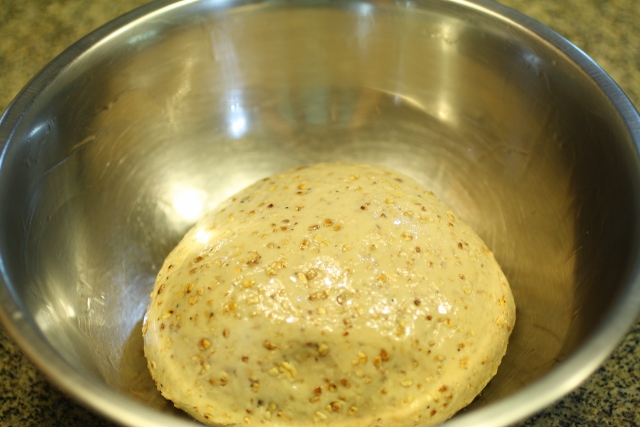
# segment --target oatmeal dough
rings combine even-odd
[[[377,166],[335,163],[293,169],[262,180],[235,195],[197,223],[168,256],[157,277],[143,327],[145,353],[150,371],[162,395],[205,424],[293,426],[428,426],[441,423],[471,402],[497,372],[515,321],[515,305],[507,280],[486,244],[441,201],[410,178]]]

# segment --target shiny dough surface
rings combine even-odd
[[[494,256],[479,236],[434,195],[412,179],[381,167],[363,164],[331,163],[293,169],[264,179],[242,190],[199,221],[171,253],[159,271],[143,326],[144,348],[149,370],[163,396],[204,424],[295,426],[317,425],[346,426],[427,426],[441,423],[469,404],[495,374],[504,355],[515,320],[515,305],[509,285]]]

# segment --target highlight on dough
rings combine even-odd
[[[158,274],[143,324],[144,348],[149,370],[163,396],[200,422],[213,425],[332,426],[430,426],[442,423],[471,402],[494,376],[505,353],[515,321],[515,305],[508,281],[493,255],[481,238],[437,197],[410,178],[379,166],[365,164],[327,163],[292,169],[261,180],[236,194],[200,220],[168,256]]]

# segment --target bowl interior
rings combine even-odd
[[[156,274],[165,256],[194,221],[221,200],[255,180],[288,167],[324,161],[343,160],[381,164],[409,174],[432,189],[478,231],[496,255],[510,281],[517,304],[517,322],[507,354],[495,379],[468,410],[474,410],[513,394],[546,374],[578,349],[610,314],[633,272],[638,250],[638,163],[632,135],[615,105],[603,92],[602,85],[573,63],[566,53],[538,35],[486,9],[461,2],[427,1],[404,4],[318,1],[313,3],[269,2],[223,7],[212,1],[159,9],[113,32],[87,39],[53,65],[54,70],[31,83],[42,91],[20,95],[29,100],[24,111],[4,133],[8,138],[0,171],[0,193],[3,272],[10,292],[40,335],[62,360],[93,383],[162,411],[174,412],[158,394],[147,372],[142,350],[141,321]]]

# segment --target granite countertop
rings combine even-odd
[[[0,18],[0,111],[4,110],[13,98],[35,73],[66,47],[90,31],[117,16],[146,2],[142,0],[97,1],[89,2],[78,0],[3,0]],[[621,87],[636,106],[640,106],[640,5],[636,0],[503,0],[503,3],[540,21],[575,43],[604,68]],[[640,426],[640,322],[638,322],[604,365],[580,387],[553,406],[519,425],[520,427],[557,426]],[[52,386],[22,353],[0,327],[0,426],[112,426],[113,424],[83,408]]]

